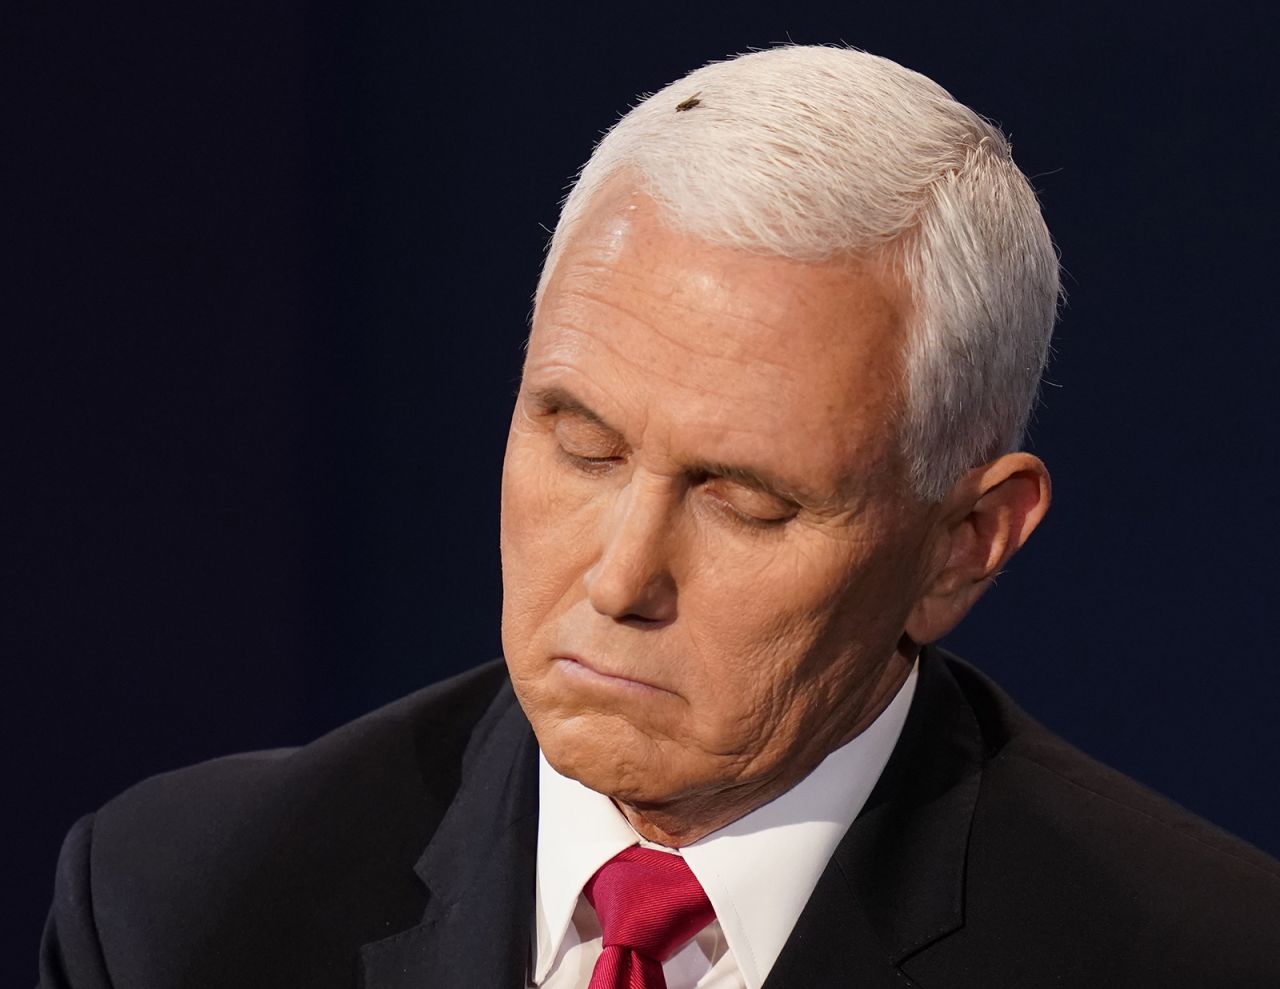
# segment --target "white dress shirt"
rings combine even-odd
[[[899,692],[869,728],[827,757],[810,775],[778,798],[721,829],[677,851],[642,840],[609,798],[560,775],[540,756],[540,795],[536,876],[535,943],[530,983],[543,989],[585,989],[602,948],[599,921],[583,893],[584,885],[607,860],[635,843],[682,855],[708,896],[718,918],[662,966],[669,989],[761,989],[834,850],[872,791],[899,737],[915,688],[918,669],[914,666]]]

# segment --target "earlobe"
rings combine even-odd
[[[906,631],[911,640],[922,643],[934,641],[955,627],[1029,538],[1048,510],[1051,496],[1049,473],[1039,458],[1024,452],[1007,454],[969,472],[955,485],[944,506],[939,558],[925,591],[917,601],[909,616]]]

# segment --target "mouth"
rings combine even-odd
[[[565,675],[573,678],[584,685],[605,689],[672,694],[673,692],[648,681],[638,678],[631,673],[613,670],[600,661],[587,659],[578,655],[565,653],[554,657],[553,664]]]

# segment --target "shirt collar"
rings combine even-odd
[[[791,790],[727,826],[679,850],[707,894],[748,989],[760,989],[841,838],[868,799],[898,739],[914,693],[919,664],[915,664],[896,696],[867,729],[830,755]],[[557,956],[584,885],[598,869],[616,854],[640,839],[609,798],[557,773],[540,753],[540,791],[537,859],[535,983],[545,979]]]
[[[637,843],[637,834],[608,798],[556,772],[539,752],[539,819],[537,844],[535,905],[536,947],[534,982],[538,984],[545,980],[558,954],[580,895],[587,882],[602,865],[625,848]]]

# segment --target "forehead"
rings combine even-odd
[[[562,249],[536,312],[526,368],[526,385],[568,390],[620,429],[640,432],[674,448],[686,443],[717,448],[670,452],[725,456],[741,453],[781,458],[828,475],[888,454],[901,395],[904,294],[882,265],[846,258],[823,262],[800,262],[717,245],[671,229],[655,201],[619,181],[605,187]]]

